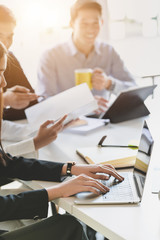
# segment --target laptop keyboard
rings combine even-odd
[[[123,172],[123,174],[120,174],[126,179],[122,182],[116,181],[114,177],[111,177],[108,181],[102,180],[101,181],[103,184],[110,188],[110,191],[107,193],[103,195],[103,199],[107,201],[133,201],[133,194],[129,179],[128,174]]]

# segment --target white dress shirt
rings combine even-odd
[[[29,135],[32,131],[27,124],[20,124],[9,121],[2,121],[2,145],[4,140],[5,141],[5,145],[4,148],[5,152],[9,153],[13,156],[20,156],[37,158],[38,156],[38,154],[36,150],[35,149],[33,138],[28,138]],[[8,143],[11,142],[12,142],[12,144]]]
[[[46,51],[42,56],[38,70],[38,82],[36,92],[40,95],[47,96],[45,97],[51,96],[75,86],[75,81],[74,70],[80,68],[89,68],[93,69],[97,67],[103,69],[107,76],[112,80],[114,87],[112,90],[114,94],[118,94],[122,90],[135,85],[135,81],[133,77],[126,68],[123,62],[118,54],[113,47],[106,43],[96,41],[94,48],[87,58],[84,54],[78,51],[71,38],[70,37],[69,41],[59,44],[52,48]],[[98,91],[94,89],[92,91],[94,95],[100,95],[105,97],[106,93],[106,90]]]

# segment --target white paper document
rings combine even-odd
[[[25,112],[27,118],[29,123],[34,130],[39,128],[39,126],[43,123],[48,120],[55,120],[55,121],[67,114],[68,116],[65,121],[67,121],[65,123],[69,122],[71,120],[75,119],[80,116],[88,114],[98,108],[97,102],[93,96],[91,92],[86,83],[83,83],[60,93],[45,100],[37,104],[26,109]]]
[[[90,118],[83,116],[79,118],[86,121],[86,124],[85,125],[67,128],[65,131],[69,131],[75,133],[83,134],[88,133],[96,129],[109,124],[109,119],[102,119]]]

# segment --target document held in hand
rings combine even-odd
[[[82,115],[85,115],[90,113],[98,108],[97,102],[93,96],[89,88],[86,83],[83,83],[60,93],[54,96],[50,97],[43,101],[37,104],[26,109],[25,112],[28,122],[30,123],[34,130],[38,129],[41,124],[48,120],[55,120],[55,121],[67,114],[68,116],[65,121],[65,123],[77,118]]]

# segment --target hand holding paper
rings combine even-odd
[[[74,119],[75,119],[81,115],[85,115],[97,109],[98,107],[97,103],[88,87],[86,83],[79,85],[69,89],[56,95],[49,98],[31,107],[26,109],[25,111],[28,121],[31,125],[31,126],[34,130],[38,129],[41,124],[48,120],[56,120],[62,117],[67,114],[68,115],[66,119],[64,124]]]

